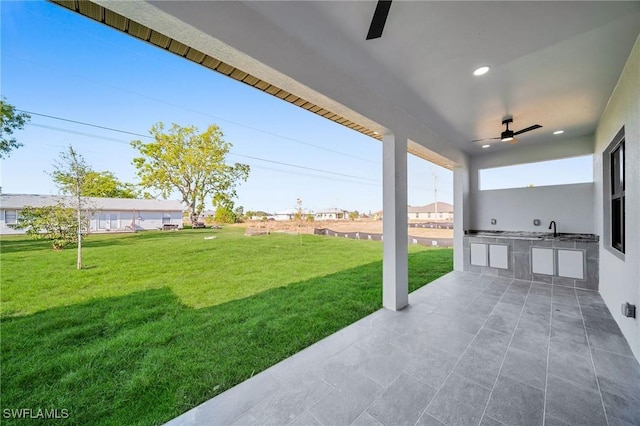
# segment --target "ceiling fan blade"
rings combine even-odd
[[[542,127],[543,126],[537,124],[535,125],[534,125],[516,132],[514,132],[514,135],[518,135],[529,131],[537,129]]]
[[[472,143],[475,142],[479,142],[487,140],[498,140],[502,138],[498,137],[495,137],[493,138],[487,138],[479,139],[471,141]]]
[[[392,0],[379,0],[376,7],[370,26],[368,33],[366,37],[366,40],[376,39],[381,37],[387,18],[390,8]]]

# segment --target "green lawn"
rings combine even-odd
[[[156,424],[163,423],[381,307],[382,243],[307,235],[301,237],[281,234],[244,238],[242,228],[228,228],[221,230],[186,230],[178,232],[151,232],[123,235],[92,235],[85,243],[83,271],[75,270],[75,248],[55,253],[47,243],[20,237],[2,238],[0,259],[1,271],[1,408],[66,409],[70,413],[64,424]],[[411,291],[452,270],[452,250],[411,246],[409,258]],[[206,235],[216,235],[217,239],[205,240]]]

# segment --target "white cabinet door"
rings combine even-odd
[[[542,248],[532,247],[531,250],[532,272],[534,273],[548,275],[554,275],[554,250],[551,248]]]
[[[487,244],[477,243],[470,243],[471,260],[470,261],[471,265],[480,266],[488,266],[487,257]]]
[[[495,268],[508,269],[508,245],[501,245],[489,244],[489,266]]]
[[[558,267],[557,272],[558,276],[579,279],[584,279],[584,252],[581,250],[571,250],[559,249],[557,252],[557,257]]]

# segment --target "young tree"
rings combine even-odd
[[[87,172],[82,186],[80,190],[82,196],[87,197],[127,198],[137,198],[138,194],[133,184],[121,182],[113,173],[108,171],[98,172],[92,170],[87,165]],[[72,196],[75,192],[75,184],[74,177],[66,173],[54,173],[52,177],[54,181],[63,193]]]
[[[246,217],[245,215],[243,206],[239,206],[232,210],[235,217],[235,223],[242,223],[245,221]]]
[[[19,142],[13,137],[11,136],[15,130],[23,129],[24,125],[29,121],[30,115],[23,113],[16,113],[15,107],[8,103],[3,97],[0,101],[0,108],[1,112],[0,117],[0,159],[7,158],[12,150],[21,147],[23,144]]]
[[[239,181],[246,181],[250,170],[248,165],[236,163],[232,166],[224,162],[232,144],[223,140],[223,134],[217,125],[210,125],[203,134],[194,126],[182,127],[174,123],[167,132],[161,122],[152,126],[150,132],[156,141],[147,143],[138,140],[132,141],[131,145],[139,151],[142,156],[132,159],[141,180],[141,187],[157,189],[165,199],[175,191],[179,192],[184,203],[188,206],[192,223],[197,223],[199,213],[204,209],[205,198],[212,196],[214,206],[223,207],[236,196],[235,187]]]
[[[305,218],[304,211],[302,205],[302,200],[299,198],[297,198],[296,203],[297,206],[296,211],[294,215],[294,219],[296,222],[298,230],[299,240],[300,245],[302,245],[302,239],[301,228],[306,217]]]
[[[67,245],[78,242],[78,236],[77,229],[87,224],[85,223],[79,223],[77,214],[75,210],[67,207],[60,202],[56,205],[37,208],[28,206],[23,209],[20,214],[18,228],[26,229],[27,234],[37,239],[47,239],[51,241],[54,250],[63,250]]]
[[[70,144],[68,149],[60,153],[59,158],[53,165],[54,170],[51,174],[54,181],[60,185],[60,189],[69,193],[74,197],[74,207],[77,217],[77,269],[82,269],[82,231],[83,217],[82,213],[86,206],[83,197],[82,191],[86,183],[87,175],[92,171],[86,163],[83,156],[76,151]]]

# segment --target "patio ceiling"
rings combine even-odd
[[[323,110],[321,114],[378,139],[380,133],[402,129],[410,140],[409,151],[448,168],[468,155],[486,153],[474,139],[497,137],[503,129],[501,118],[513,114],[515,131],[539,123],[543,128],[519,136],[519,145],[554,144],[593,133],[640,30],[640,2],[422,2],[394,1],[381,39],[365,40],[376,2],[365,1],[337,2],[318,1],[282,2],[126,2],[95,0],[97,4],[165,37],[164,46],[148,36],[147,40],[190,59],[189,48],[228,66],[231,71],[210,67],[242,81],[263,82],[291,102]],[[59,2],[94,19],[105,21],[82,10],[88,2]],[[488,64],[492,70],[484,76],[473,77],[473,69]],[[489,150],[512,149],[511,144],[497,143]],[[170,48],[173,42],[184,45],[183,53]],[[121,30],[132,33],[130,24],[120,24]],[[562,136],[551,136],[554,130],[565,130]]]

